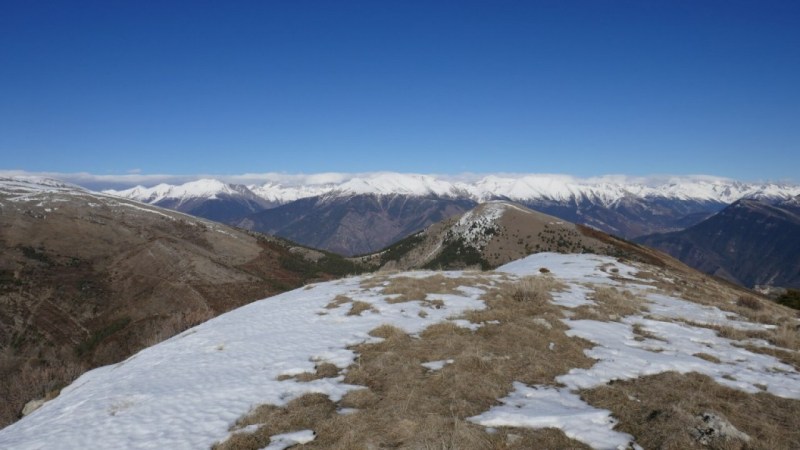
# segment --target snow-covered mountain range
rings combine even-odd
[[[164,207],[261,232],[277,235],[307,245],[349,255],[373,252],[445,218],[460,214],[480,203],[492,200],[510,200],[561,219],[590,226],[625,238],[632,238],[653,233],[681,230],[703,220],[739,199],[751,198],[776,202],[786,201],[800,194],[800,186],[780,183],[745,183],[727,179],[703,176],[640,179],[618,176],[584,179],[563,175],[496,175],[455,177],[384,172],[352,175],[336,174],[272,177],[264,184],[230,184],[214,179],[203,179],[176,186],[163,184],[148,188],[141,186],[107,193]]]
[[[347,178],[343,181],[308,183],[270,181],[266,183],[246,185],[225,183],[215,179],[203,179],[180,185],[161,184],[151,187],[138,186],[124,190],[108,190],[104,192],[148,203],[157,203],[169,200],[187,201],[193,198],[215,198],[230,196],[256,197],[271,205],[279,205],[300,199],[325,195],[341,196],[371,194],[379,195],[431,196],[469,199],[480,202],[499,197],[522,202],[544,200],[563,202],[589,200],[593,203],[608,207],[626,198],[669,199],[721,203],[728,204],[742,198],[763,198],[786,199],[800,194],[800,186],[783,183],[745,183],[727,179],[708,177],[672,177],[657,181],[631,179],[623,177],[606,177],[594,179],[583,179],[562,175],[541,175],[537,174],[506,176],[491,175],[468,181],[454,181],[431,175],[393,173],[385,172]]]

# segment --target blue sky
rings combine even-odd
[[[800,2],[738,1],[409,1],[296,1],[90,2],[2,2],[0,16],[0,169],[51,172],[213,174],[256,172],[359,172],[383,170],[426,173],[497,172],[562,173],[585,177],[606,174],[705,174],[749,180],[800,180]]]

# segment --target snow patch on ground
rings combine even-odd
[[[315,439],[315,433],[311,430],[302,430],[294,432],[275,435],[271,436],[270,443],[264,450],[283,450],[295,445],[309,443]]]
[[[486,412],[468,419],[483,426],[490,427],[559,428],[569,437],[585,443],[597,449],[627,449],[634,442],[631,435],[612,430],[617,423],[608,410],[594,408],[583,401],[579,396],[564,389],[547,386],[538,386],[530,387],[515,381],[513,391],[506,397],[499,400],[503,405],[494,407]]]
[[[706,306],[660,294],[650,293],[645,297],[648,301],[649,316],[659,318],[687,320],[695,323],[707,325],[726,326],[746,331],[770,329],[776,326],[747,322],[735,313],[723,311],[716,307]]]
[[[455,361],[452,359],[445,360],[432,361],[420,364],[427,369],[432,371],[436,371],[441,370],[446,364],[451,364]]]
[[[555,379],[565,387],[514,385],[514,391],[500,401],[504,404],[470,419],[486,426],[558,427],[573,438],[599,448],[619,448],[630,444],[632,437],[613,430],[615,422],[608,411],[597,409],[581,401],[576,390],[596,387],[614,379],[624,380],[673,370],[683,373],[692,371],[708,375],[721,384],[752,393],[765,391],[780,397],[800,399],[800,373],[773,357],[740,348],[743,343],[725,339],[709,328],[669,320],[687,320],[748,330],[766,327],[718,309],[659,294],[632,279],[638,269],[605,256],[547,254],[533,255],[497,269],[505,275],[464,272],[444,272],[445,277],[468,279],[458,294],[430,294],[444,304],[437,309],[422,301],[390,303],[391,296],[382,294],[383,287],[361,288],[361,283],[382,275],[356,277],[313,285],[250,304],[218,317],[137,354],[122,363],[92,370],[61,391],[60,395],[20,421],[0,431],[0,448],[30,449],[37,448],[206,448],[232,434],[229,427],[258,404],[282,405],[307,393],[323,393],[336,402],[348,391],[363,387],[343,384],[343,376],[302,382],[292,379],[277,380],[280,375],[314,372],[315,363],[330,362],[343,370],[356,360],[351,346],[380,340],[367,334],[382,324],[392,325],[416,335],[432,324],[445,322],[478,326],[456,318],[468,310],[484,308],[478,283],[520,276],[540,276],[539,267],[547,267],[552,275],[569,286],[567,291],[553,294],[555,304],[562,306],[566,317],[573,307],[590,303],[591,283],[633,291],[649,309],[648,316],[632,315],[613,322],[562,319],[570,336],[583,338],[596,345],[585,353],[597,362],[589,369],[573,369]],[[326,308],[338,294],[368,303],[375,312],[348,317],[349,305]],[[297,443],[284,435],[274,436],[270,448],[284,448]],[[421,271],[392,275],[422,279],[440,272]],[[429,370],[440,370],[448,360],[424,363]],[[309,429],[300,437],[309,438]]]
[[[587,298],[587,296],[591,291],[586,287],[579,285],[570,285],[566,291],[560,292],[551,292],[552,302],[554,304],[571,309],[586,305],[595,305],[595,302]]]
[[[562,319],[569,328],[567,335],[585,339],[597,345],[584,353],[596,361],[595,365],[587,369],[573,369],[555,379],[566,387],[559,389],[546,386],[527,386],[516,382],[514,392],[500,401],[504,404],[470,419],[485,426],[525,426],[534,428],[557,427],[569,436],[597,448],[626,448],[632,437],[613,431],[614,422],[608,411],[598,410],[584,403],[574,392],[599,386],[613,380],[625,380],[671,371],[682,373],[695,372],[707,375],[720,384],[751,393],[766,391],[780,397],[800,399],[800,374],[791,366],[771,356],[752,352],[737,346],[737,342],[719,336],[711,329],[657,318],[690,321],[698,324],[727,326],[743,330],[765,330],[771,326],[747,322],[737,314],[652,292],[651,287],[635,283],[634,274],[639,270],[608,257],[593,255],[566,255],[541,253],[501,266],[497,271],[523,276],[536,273],[540,267],[547,267],[554,276],[569,285],[568,291],[552,293],[553,303],[568,309],[594,302],[585,297],[592,291],[584,286],[588,283],[603,284],[631,290],[642,298],[649,311],[648,318],[637,315],[625,317],[619,322]],[[633,327],[643,330],[650,337],[636,336]],[[619,277],[628,278],[631,282],[622,282]]]
[[[531,255],[504,265],[496,269],[496,271],[521,276],[532,275],[538,273],[539,269],[543,267],[547,268],[554,277],[567,281],[602,284],[619,284],[610,277],[615,276],[633,279],[640,270],[632,266],[618,262],[615,258],[591,254],[571,254],[549,253],[544,252]]]
[[[30,449],[37,448],[81,449],[86,448],[160,448],[183,449],[206,448],[228,436],[230,426],[257,405],[270,404],[281,406],[307,393],[323,393],[336,402],[347,392],[362,387],[344,384],[341,377],[301,382],[292,379],[276,380],[283,373],[314,372],[315,364],[324,361],[346,369],[356,357],[350,346],[376,339],[367,334],[382,324],[390,324],[409,333],[418,333],[431,325],[485,306],[479,298],[483,290],[467,289],[464,295],[436,295],[444,304],[439,308],[429,308],[422,302],[389,303],[379,289],[365,290],[359,286],[367,277],[354,277],[333,282],[320,283],[246,305],[184,332],[164,342],[144,350],[120,363],[90,371],[62,390],[60,395],[27,417],[0,431],[0,448]],[[369,303],[378,313],[348,316],[349,307],[325,308],[339,294]],[[463,273],[447,276],[477,278]]]
[[[568,335],[585,339],[597,345],[586,351],[586,355],[599,361],[589,369],[572,369],[567,375],[558,376],[555,380],[573,390],[594,388],[613,380],[626,380],[671,371],[682,373],[696,372],[707,375],[724,385],[750,393],[765,391],[781,397],[800,399],[800,375],[792,367],[769,355],[754,353],[734,345],[733,341],[718,336],[713,330],[679,323],[646,319],[640,316],[629,316],[621,322],[605,322],[590,320],[563,320],[569,327]],[[635,323],[659,339],[636,340],[632,329]],[[696,356],[698,354],[709,355],[721,361],[717,363]]]

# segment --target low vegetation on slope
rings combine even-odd
[[[359,266],[338,256],[298,247],[288,242],[241,231],[169,211],[90,192],[52,181],[0,179],[0,380],[0,427],[16,420],[28,400],[51,397],[88,368],[118,362],[133,353],[217,315],[257,299],[301,286],[307,282],[360,272]]]

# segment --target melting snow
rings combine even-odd
[[[597,361],[590,369],[573,369],[555,379],[566,387],[561,389],[544,386],[526,386],[517,382],[514,392],[500,401],[505,404],[469,419],[486,426],[526,426],[534,428],[557,427],[573,438],[597,448],[627,448],[631,436],[613,431],[614,422],[608,411],[595,409],[570,392],[597,387],[613,380],[623,380],[670,371],[683,373],[696,372],[710,376],[721,384],[750,393],[765,391],[777,396],[800,399],[800,373],[772,356],[751,352],[736,346],[734,341],[720,337],[711,329],[680,323],[656,320],[639,316],[629,316],[618,322],[587,320],[562,320],[569,328],[568,335],[585,339],[597,345],[584,353]],[[613,264],[623,276],[632,276],[636,269],[603,256],[537,254],[501,267],[496,270],[519,275],[531,274],[544,265],[557,277],[571,284],[567,293],[553,293],[554,303],[570,308],[580,304],[580,296],[590,292],[580,285],[588,282],[623,286],[599,268]],[[749,323],[732,313],[659,294],[650,293],[647,286],[627,284],[627,288],[644,295],[652,316],[688,320],[698,323],[729,326],[741,329],[766,329],[766,325]],[[634,333],[634,325],[639,327],[657,339],[637,337]],[[700,358],[699,353],[718,359],[720,364]]]
[[[427,307],[423,302],[387,303],[385,294],[360,288],[361,276],[332,282],[321,283],[250,304],[220,316],[139,353],[118,364],[89,371],[63,390],[59,396],[22,420],[0,431],[0,448],[30,449],[47,447],[64,449],[103,448],[206,448],[229,435],[228,427],[258,404],[282,405],[307,393],[324,393],[336,402],[347,392],[361,387],[344,384],[341,377],[320,379],[305,383],[290,380],[276,381],[280,374],[314,371],[315,362],[326,361],[344,369],[354,361],[355,355],[349,347],[374,339],[367,333],[382,324],[390,324],[411,333],[418,333],[428,327],[469,310],[485,308],[478,298],[483,291],[472,289],[463,295],[437,295],[443,304],[439,309]],[[380,313],[347,316],[350,307],[324,308],[338,295],[347,295],[370,304]],[[470,277],[463,272],[446,276]]]
[[[455,361],[452,359],[445,360],[432,361],[420,364],[427,369],[432,371],[436,371],[441,370],[446,364],[451,364]]]
[[[305,444],[314,440],[316,436],[312,430],[302,430],[299,431],[271,436],[269,445],[263,450],[282,450],[298,444]]]
[[[578,440],[598,449],[627,449],[633,441],[633,436],[612,430],[617,423],[608,410],[594,408],[583,401],[579,396],[564,389],[545,386],[530,387],[515,381],[513,391],[506,397],[500,400],[503,404],[468,420],[487,427],[502,427],[555,428],[561,429],[568,437]]]
[[[573,369],[555,379],[564,387],[516,385],[500,405],[470,419],[486,426],[559,427],[570,437],[601,449],[627,447],[632,437],[614,430],[615,422],[608,411],[597,409],[581,401],[575,391],[595,387],[616,379],[622,380],[669,371],[696,372],[710,376],[721,384],[752,393],[764,390],[777,396],[800,399],[800,373],[774,357],[749,351],[703,327],[660,319],[683,319],[744,329],[764,329],[764,325],[749,323],[731,313],[659,294],[631,279],[638,269],[610,258],[593,255],[536,254],[497,269],[505,275],[446,272],[447,277],[473,279],[456,294],[434,295],[444,303],[438,310],[422,302],[389,303],[381,288],[361,289],[364,276],[317,284],[238,308],[135,355],[121,363],[89,371],[38,410],[0,432],[0,448],[176,448],[202,448],[229,437],[231,424],[258,404],[282,405],[307,393],[324,393],[337,402],[346,392],[362,387],[343,384],[343,375],[304,383],[291,379],[277,381],[279,375],[314,371],[315,362],[326,361],[344,369],[356,359],[351,346],[378,340],[367,333],[381,324],[390,324],[413,334],[441,321],[462,322],[456,317],[469,309],[483,309],[482,290],[473,286],[489,277],[539,276],[539,267],[547,267],[552,275],[569,285],[568,291],[554,294],[555,303],[569,309],[589,302],[587,283],[610,285],[634,291],[647,304],[650,314],[625,317],[617,322],[564,319],[569,335],[585,339],[596,345],[585,353],[597,362],[589,369]],[[369,303],[376,312],[347,317],[348,304],[331,309],[325,308],[338,294]],[[269,448],[284,448],[314,437],[310,430],[274,436]],[[440,370],[449,360],[423,363],[430,370]],[[395,275],[420,278],[437,272],[414,272]],[[651,337],[637,336],[633,331],[638,328]]]

